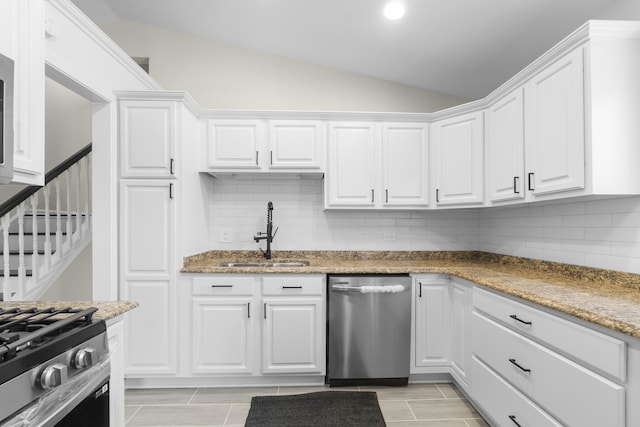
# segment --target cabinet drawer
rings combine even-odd
[[[473,303],[475,308],[524,334],[532,337],[564,353],[571,358],[584,362],[594,368],[623,381],[626,381],[626,346],[624,342],[601,333],[560,318],[526,305],[475,287],[473,292]]]
[[[538,427],[560,427],[561,425],[545,412],[475,357],[473,357],[471,363],[474,400],[491,416],[498,426],[505,427],[525,426]]]
[[[472,350],[476,357],[482,361],[531,399],[563,423],[572,426],[598,426],[623,427],[625,420],[625,392],[624,388],[587,369],[479,314],[474,311],[472,322]]]
[[[252,276],[226,275],[217,275],[213,276],[194,277],[193,282],[192,295],[253,295],[253,286],[257,279]]]
[[[324,276],[320,275],[316,276],[300,275],[279,275],[277,276],[266,276],[263,278],[262,291],[263,295],[324,295],[325,285]]]

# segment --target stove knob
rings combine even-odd
[[[51,389],[56,387],[60,385],[67,380],[67,366],[60,363],[56,363],[52,365],[45,368],[42,372],[40,376],[40,386],[45,389]]]
[[[97,350],[89,347],[83,348],[77,351],[73,359],[73,366],[77,369],[84,369],[94,365],[97,361]]]

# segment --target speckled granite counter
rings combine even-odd
[[[8,309],[16,307],[23,308],[37,307],[38,308],[65,308],[69,307],[83,309],[91,307],[95,307],[99,309],[94,315],[94,317],[109,320],[137,307],[139,303],[128,301],[21,301],[19,302],[0,302],[0,308],[4,309]]]
[[[182,273],[244,273],[255,274],[276,273],[280,274],[295,273],[347,274],[368,273],[372,274],[387,273],[442,273],[456,276],[606,327],[640,339],[640,275],[480,252],[431,252],[409,251],[388,252],[338,251],[274,251],[272,261],[305,260],[310,265],[302,267],[225,267],[218,264],[233,261],[262,261],[260,254],[254,251],[211,251],[185,258]]]

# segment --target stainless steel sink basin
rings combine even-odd
[[[309,265],[309,261],[271,261],[251,262],[239,261],[237,262],[225,262],[217,264],[220,267],[236,267],[240,268],[247,267],[259,267],[276,268],[299,267],[304,267]]]

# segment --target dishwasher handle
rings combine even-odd
[[[365,294],[370,293],[397,293],[404,292],[408,290],[405,286],[399,284],[371,286],[367,285],[359,286],[351,286],[339,284],[334,284],[330,287],[333,291],[346,292],[353,292]]]

